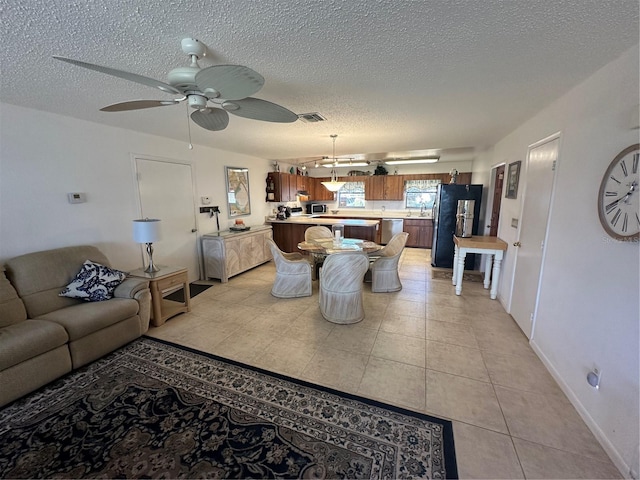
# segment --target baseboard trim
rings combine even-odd
[[[554,367],[547,357],[532,338],[530,345],[567,397],[587,426],[594,435],[621,474],[626,479],[633,479],[630,474],[631,467],[627,464],[617,450],[581,403],[579,399]]]

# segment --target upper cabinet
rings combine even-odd
[[[319,201],[334,201],[334,192],[329,191],[321,182],[328,181],[332,179],[328,177],[316,177],[311,179],[315,182],[314,183],[313,194],[310,200]]]
[[[397,200],[402,201],[404,194],[404,176],[400,175],[388,175],[384,177],[384,190],[385,200]]]
[[[280,201],[280,180],[279,173],[275,172],[268,172],[266,179],[266,201]]]
[[[365,200],[393,200],[402,201],[404,193],[404,181],[405,179],[403,175],[377,175],[367,177],[365,185]]]
[[[294,201],[297,199],[298,185],[298,178],[305,178],[300,176],[286,173],[276,172],[268,172],[266,180],[266,201],[285,202]]]
[[[269,172],[266,181],[266,201],[285,202],[296,201],[298,192],[305,191],[309,193],[309,201],[325,201],[329,202],[335,200],[334,193],[326,189],[320,182],[331,180],[327,177],[314,177],[277,172]],[[422,174],[388,175],[354,176],[340,177],[339,181],[352,182],[360,181],[365,183],[365,200],[376,200],[399,201],[404,200],[405,180],[415,180],[438,179],[443,183],[449,183],[450,179],[449,174]],[[470,184],[472,176],[471,172],[460,172],[456,183],[461,184]]]

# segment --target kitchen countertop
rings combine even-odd
[[[325,217],[300,215],[301,216],[292,216],[285,220],[280,220],[267,218],[265,223],[280,224],[299,224],[322,225],[327,225],[342,224],[346,226],[362,226],[366,227],[379,225],[377,224],[381,223],[377,220],[342,218],[338,215],[334,216],[336,218],[329,218]]]
[[[343,217],[364,218],[396,219],[415,219],[432,220],[431,211],[428,211],[428,214],[420,217],[419,212],[412,212],[410,216],[405,212],[372,212],[370,211],[360,212],[349,210],[339,211],[336,215],[329,212],[322,214],[316,214],[316,216],[329,217],[335,217],[339,218]]]

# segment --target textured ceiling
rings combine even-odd
[[[254,97],[281,104],[296,113],[319,112],[328,119],[322,123],[273,124],[232,116],[227,130],[212,133],[191,124],[193,143],[271,159],[307,158],[332,154],[331,134],[338,134],[335,153],[342,155],[438,149],[460,152],[489,145],[638,42],[638,0],[248,0],[64,0],[34,1],[0,0],[2,31],[0,101],[110,125],[187,141],[186,104],[120,113],[99,112],[102,106],[129,100],[174,98],[155,89],[53,60],[53,54],[120,69],[165,81],[168,70],[189,64],[179,45],[183,37],[195,37],[209,46],[209,55],[199,62],[202,67],[223,63],[247,65],[263,75],[267,83]]]

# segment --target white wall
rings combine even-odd
[[[631,123],[639,104],[639,50],[636,46],[554,102],[495,145],[492,154],[479,157],[474,164],[474,182],[487,176],[487,172],[497,164],[525,160],[528,146],[556,132],[562,132],[554,199],[551,210],[542,287],[532,341],[532,346],[559,382],[569,398],[621,470],[626,476],[631,468],[639,473],[640,373],[639,320],[639,244],[619,242],[608,237],[601,226],[597,211],[597,196],[602,176],[613,158],[623,149],[639,141],[639,130]],[[517,239],[517,230],[510,227],[512,217],[519,218],[523,199],[521,195],[515,200],[503,199],[499,236],[510,244]],[[514,249],[508,249],[499,293],[501,301],[507,307],[514,268],[513,261]],[[592,389],[586,382],[586,375],[595,365],[602,370],[601,390]],[[526,167],[521,172],[521,189],[526,181]]]
[[[115,267],[127,270],[141,265],[141,249],[132,239],[132,220],[139,217],[132,153],[192,163],[196,179],[196,203],[200,203],[200,195],[212,196],[212,205],[218,205],[222,213],[220,217],[221,228],[228,226],[224,165],[249,167],[252,215],[244,218],[246,225],[263,224],[267,209],[264,199],[266,174],[271,166],[266,160],[195,145],[193,150],[187,149],[187,140],[182,142],[106,126],[40,111],[2,104],[0,138],[0,261],[23,253],[84,243],[96,245],[108,256]],[[215,231],[215,219],[206,214],[197,214],[199,234]],[[67,192],[85,192],[88,202],[81,204],[68,204]],[[156,247],[158,254],[161,247],[161,241]]]

